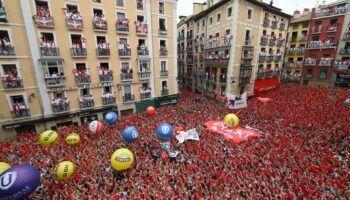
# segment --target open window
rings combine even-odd
[[[102,9],[94,8],[93,9],[93,15],[94,13],[93,22],[93,28],[96,30],[107,30],[107,19],[105,15],[104,14]]]
[[[137,10],[143,10],[144,8],[143,9],[144,4],[143,6],[143,0],[136,0],[137,8]]]
[[[165,6],[164,2],[159,2],[159,13],[161,14],[165,14]]]
[[[159,27],[160,31],[167,31],[166,26],[166,20],[162,18],[160,18],[159,21]]]
[[[40,42],[41,42],[40,47],[41,56],[59,56],[59,51],[57,47],[56,46],[55,38],[53,33],[43,32],[41,33]]]

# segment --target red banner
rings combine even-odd
[[[272,99],[268,98],[257,97],[258,100],[264,103],[270,102],[271,100]]]
[[[209,121],[205,123],[205,125],[206,129],[213,132],[221,134],[227,139],[232,141],[236,143],[238,143],[242,142],[246,140],[250,137],[258,137],[262,136],[256,131],[251,129],[241,127],[237,127],[232,129],[228,128],[223,121]]]
[[[257,95],[258,93],[274,89],[278,87],[280,83],[279,82],[279,78],[277,77],[272,77],[274,78],[259,79],[255,80],[254,87],[254,94]]]

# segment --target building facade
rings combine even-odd
[[[186,82],[185,86],[194,91],[201,92],[210,96],[220,98],[229,94],[241,94],[245,92],[253,93],[256,79],[262,80],[277,77],[278,79],[282,67],[286,34],[290,16],[282,12],[271,4],[267,4],[260,1],[252,0],[223,0],[219,1],[209,1],[201,7],[202,10],[186,20],[187,28],[187,45],[186,52],[187,58],[184,70],[185,77],[180,77]]]
[[[295,11],[288,30],[288,39],[287,44],[285,61],[284,63],[283,80],[288,81],[295,82],[299,83],[301,79],[301,74],[304,62],[304,56],[307,46],[307,40],[309,32],[309,26],[311,17],[311,13],[308,9],[304,9],[303,13],[300,13],[300,11]]]
[[[1,68],[12,71],[16,70],[18,79],[15,84],[5,78],[15,75],[5,74],[4,69],[0,71],[3,78],[2,91],[5,95],[1,95],[0,102],[4,106],[0,109],[3,116],[1,122],[0,141],[12,136],[22,128],[31,129],[38,132],[47,129],[55,129],[58,125],[73,124],[83,124],[93,120],[102,120],[105,113],[109,111],[115,111],[122,115],[130,114],[136,111],[142,111],[148,105],[155,105],[158,98],[165,104],[165,99],[178,93],[177,81],[176,22],[177,8],[175,0],[117,0],[113,1],[101,0],[78,1],[50,0],[8,0],[2,5],[8,16],[7,21],[0,24],[0,29],[4,34],[1,38],[10,38],[10,45],[2,53],[7,55],[0,56]],[[21,85],[22,89],[12,88]],[[16,14],[20,11],[21,15]]]
[[[329,86],[330,80],[334,66],[338,48],[340,49],[343,47],[339,47],[339,42],[341,41],[342,29],[346,12],[348,7],[348,1],[344,0],[345,1],[337,1],[333,3],[325,5],[322,5],[312,9],[309,33],[308,38],[308,47],[305,53],[305,60],[302,75],[302,82],[304,85],[325,86]]]

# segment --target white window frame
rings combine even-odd
[[[26,93],[19,93],[17,94],[6,94],[6,99],[8,103],[10,110],[11,111],[13,111],[13,107],[11,103],[11,97],[14,96],[18,96],[22,95],[24,102],[28,110],[29,108],[28,97]]]
[[[131,89],[131,93],[130,91],[131,95],[134,95],[133,89],[133,85],[131,84],[126,84],[122,86],[122,93],[124,97],[125,95],[124,87],[127,85],[129,85]]]
[[[53,34],[54,39],[54,43],[57,49],[58,47],[58,45],[56,41],[56,36],[55,32],[49,31],[40,31],[38,32],[39,36],[39,41],[40,43],[40,38],[42,33],[49,33]]]
[[[95,45],[97,49],[98,47],[98,42],[97,37],[105,37],[106,42],[109,43],[108,36],[106,35],[95,35]]]
[[[20,71],[21,68],[20,67],[19,62],[0,62],[0,75],[2,76],[4,75],[3,66],[4,65],[15,65],[16,67],[17,73],[18,71],[18,75],[21,79],[22,77]]]
[[[1,27],[0,30],[1,31],[7,31],[9,38],[7,39],[9,39],[12,46],[14,47],[15,45],[14,46],[14,41],[12,32],[10,28],[5,28]]]
[[[168,71],[168,64],[167,60],[160,60],[160,71],[162,71],[162,62],[165,62],[166,71]]]
[[[118,13],[120,13],[124,14],[125,17],[123,18],[125,19],[129,18],[127,17],[127,13],[124,11],[116,11],[115,16],[116,20],[118,20]]]
[[[166,11],[165,6],[166,8],[165,4],[166,5],[164,1],[158,1],[158,12],[157,13],[161,15],[165,15]],[[160,12],[160,3],[163,3],[164,7],[164,13],[160,13],[159,10]]]
[[[65,8],[67,8],[67,5],[73,5],[77,7],[77,11],[80,12],[80,8],[78,3],[70,2],[64,2]]]
[[[121,8],[125,9],[125,5],[127,4],[125,4],[126,2],[127,1],[123,0],[123,6],[118,6],[117,4],[117,0],[115,0],[115,7],[117,8]]]
[[[168,44],[167,39],[164,38],[160,38],[159,41],[159,50],[161,46],[161,42],[160,44],[161,41],[165,41],[166,46],[164,47],[168,48]]]
[[[84,38],[83,34],[82,34],[78,32],[69,32],[68,36],[69,38],[70,43],[70,47],[73,48],[73,45],[71,36],[74,35],[80,35],[82,39],[83,38]]]

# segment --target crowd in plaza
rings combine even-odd
[[[261,95],[273,100],[267,103],[262,103],[256,98],[248,99],[248,108],[232,111],[212,99],[183,90],[178,105],[168,105],[157,109],[154,116],[150,117],[143,113],[137,113],[120,118],[116,125],[106,127],[100,135],[90,134],[87,125],[61,127],[58,131],[61,140],[51,149],[41,147],[38,143],[38,136],[27,133],[21,134],[15,138],[0,144],[0,160],[15,165],[19,163],[30,163],[41,170],[41,184],[31,198],[36,199],[182,199],[242,199],[350,199],[349,151],[350,107],[343,102],[349,97],[349,90],[339,89],[314,88],[296,85],[284,85],[277,89]],[[188,130],[195,127],[201,140],[194,142],[188,141],[180,145],[174,137],[171,141],[171,148],[178,151],[184,159],[176,161],[161,158],[155,159],[151,154],[152,150],[159,147],[160,143],[155,134],[156,126],[163,122],[167,122],[177,128]],[[205,130],[204,123],[210,120],[222,120],[225,115],[231,111],[239,115],[241,126],[248,126],[258,130],[262,137],[249,139],[239,144],[227,140],[221,135]],[[120,148],[128,148],[135,154],[136,160],[131,169],[121,172],[115,172],[110,166],[110,159],[113,152]],[[75,165],[75,174],[69,181],[56,181],[52,176],[54,167],[60,162],[65,160],[72,161]],[[123,129],[130,125],[136,127],[140,134],[137,141],[129,145],[124,142],[120,136]],[[68,146],[63,139],[72,132],[79,133],[82,142],[76,146]]]

